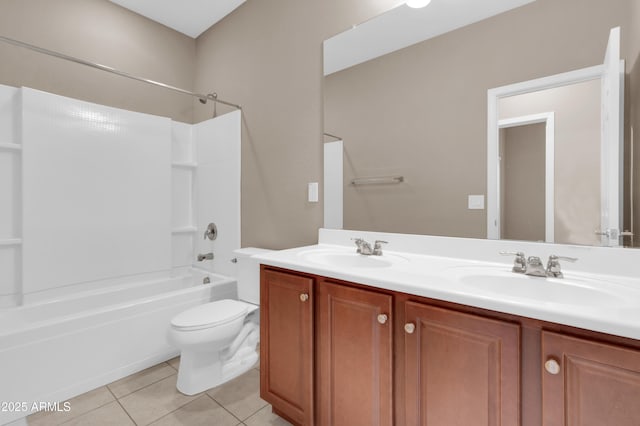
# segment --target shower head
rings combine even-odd
[[[208,100],[212,100],[217,101],[217,93],[210,93],[205,96],[207,97],[200,97],[199,100],[202,104],[207,104]]]

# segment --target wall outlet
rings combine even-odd
[[[485,207],[485,201],[484,195],[469,195],[468,198],[468,209],[473,210],[477,209],[482,211]]]

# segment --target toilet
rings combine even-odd
[[[222,384],[238,376],[253,367],[259,358],[256,349],[259,339],[259,263],[250,256],[270,251],[265,249],[246,248],[233,251],[237,259],[237,282],[238,300],[225,299],[196,306],[177,315],[171,320],[168,334],[169,342],[181,350],[180,363],[177,382],[177,388],[182,394],[193,395]]]

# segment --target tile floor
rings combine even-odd
[[[78,426],[127,426],[131,425],[176,426],[182,425],[187,426],[209,425],[216,426],[244,426],[291,425],[271,412],[271,406],[259,397],[259,371],[257,366],[241,376],[218,387],[193,396],[186,396],[176,390],[177,371],[180,359],[175,358],[69,400],[72,411],[66,412],[35,413],[27,418],[29,426],[55,426],[59,425]]]

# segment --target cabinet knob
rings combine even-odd
[[[546,371],[551,374],[555,375],[559,374],[560,370],[560,365],[559,363],[556,359],[552,358],[548,358],[544,365]]]
[[[388,318],[389,317],[385,314],[379,314],[377,317],[377,321],[381,324],[385,324],[387,322]]]
[[[411,323],[407,323],[404,325],[404,329],[406,333],[410,334],[414,333],[415,329],[415,324]]]
[[[305,293],[301,293],[303,294],[300,294],[299,299],[300,297],[300,301],[305,302],[309,299],[309,295]]]

